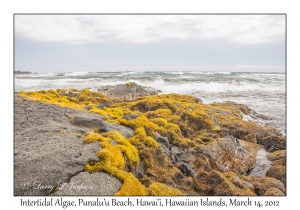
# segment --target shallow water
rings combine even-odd
[[[266,157],[268,153],[264,148],[261,148],[258,152],[256,157],[256,161],[254,167],[253,167],[248,175],[251,176],[266,176],[266,173],[269,168],[270,167],[272,162]]]

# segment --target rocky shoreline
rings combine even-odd
[[[261,126],[255,123],[243,120],[243,115],[253,115],[260,117],[255,111],[243,105],[230,102],[207,104],[202,104],[201,99],[179,94],[170,94],[158,95],[159,91],[131,83],[121,85],[102,87],[96,93],[89,90],[48,90],[21,92],[15,95],[14,194],[19,195],[181,195],[207,195],[211,196],[242,195],[285,195],[286,175],[286,138],[274,128]],[[272,147],[274,151],[266,155],[270,162],[263,175],[251,175],[250,171],[256,166],[261,147]]]

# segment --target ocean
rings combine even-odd
[[[15,92],[32,90],[53,89],[61,88],[68,89],[75,88],[77,89],[90,88],[95,91],[102,86],[108,85],[123,84],[127,82],[134,82],[140,85],[146,86],[161,90],[161,94],[168,93],[177,93],[191,95],[202,99],[204,103],[208,103],[230,101],[243,104],[249,107],[258,113],[266,115],[272,119],[254,119],[249,116],[244,116],[245,120],[254,121],[262,125],[271,126],[276,128],[285,135],[286,131],[286,74],[276,73],[248,73],[226,72],[152,72],[132,71],[130,72],[77,72],[65,73],[62,77],[55,73],[46,73],[22,75],[15,75]]]

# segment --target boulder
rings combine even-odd
[[[247,187],[244,183],[237,175],[232,172],[223,173],[213,170],[209,172],[206,172],[202,171],[195,176],[195,190],[202,195],[207,195],[222,196],[226,195],[235,196],[244,196],[255,195],[255,193],[248,188]]]
[[[268,137],[264,137],[261,141],[258,142],[261,144],[269,146],[273,146],[280,149],[285,149],[286,147],[286,141],[285,137],[281,136],[266,136]]]
[[[169,157],[170,157],[170,153],[171,155],[170,151],[165,145],[161,144],[161,147],[157,149],[156,153],[158,157],[159,156],[163,154]]]
[[[170,153],[177,156],[177,154],[180,154],[180,150],[179,147],[175,146],[172,146],[170,151],[172,152]]]
[[[244,175],[243,180],[249,182],[254,186],[254,190],[257,195],[264,195],[268,190],[272,188],[276,188],[285,193],[285,188],[284,184],[280,181],[274,178],[269,177],[253,176],[245,176]]]
[[[179,158],[180,152],[180,151],[179,147],[173,145],[172,147],[171,145],[170,152],[170,157],[173,164],[181,160]]]
[[[90,118],[92,117],[78,116],[74,116],[72,120],[71,121],[74,125],[81,126],[88,128],[98,128],[100,132],[101,131],[105,131],[104,132],[108,131],[108,127],[104,120],[106,119],[101,115],[98,116],[100,117],[95,118],[97,117]]]
[[[101,148],[99,142],[88,144],[83,144],[84,133],[92,131],[89,129],[83,128],[70,124],[68,116],[80,115],[82,114],[91,116],[95,115],[77,110],[25,100],[21,100],[15,100],[15,122],[14,126],[15,130],[14,149],[14,195],[23,196],[29,195],[32,196],[43,196],[48,195],[53,192],[56,187],[61,183],[67,182],[75,175],[83,171],[85,164],[89,161],[100,161],[96,154]],[[35,110],[30,112],[25,109]]]
[[[127,120],[133,120],[140,116],[139,114],[130,114],[122,116]]]
[[[196,101],[196,103],[203,104],[203,100],[201,98],[197,98]]]
[[[116,97],[127,100],[135,100],[136,98],[137,97],[142,96],[157,95],[158,91],[159,93],[160,91],[149,87],[145,87],[132,82],[128,83],[115,85],[103,86],[98,89],[98,93],[99,92],[106,95],[111,98],[116,98]]]
[[[194,177],[195,175],[195,171],[193,169],[193,164],[192,162],[188,163],[186,163],[180,162],[176,164],[178,169],[185,175],[188,176]]]
[[[111,140],[110,143],[112,145],[118,145],[117,141],[115,140]]]
[[[172,187],[177,188],[177,186],[175,182],[170,178],[167,178],[165,181],[166,184]]]
[[[139,165],[135,173],[135,174],[137,178],[142,179],[143,178],[145,174],[145,169],[144,162],[145,161],[141,160]]]
[[[286,185],[286,150],[281,150],[268,154],[267,158],[273,161],[270,167],[267,171],[266,174],[268,177],[272,177],[277,179],[281,181],[282,183]]]
[[[167,148],[169,148],[169,141],[167,137],[165,137],[161,136],[157,131],[156,134],[156,140],[159,144],[163,145]]]
[[[102,115],[97,116],[99,117],[92,116],[94,117],[84,116],[74,116],[71,122],[75,125],[81,126],[89,128],[96,128],[103,132],[118,131],[124,136],[127,138],[134,136],[134,131],[130,128],[114,123],[105,122]]]
[[[134,136],[134,130],[125,126],[116,124],[117,123],[111,123],[105,122],[105,125],[106,123],[108,130],[107,128],[107,132],[113,131],[117,131],[121,133],[124,137],[129,138],[133,136]]]
[[[196,148],[196,153],[195,157],[196,161],[193,163],[198,164],[196,168],[199,170],[203,167],[203,170],[212,170],[212,169],[224,172],[232,171],[232,172],[245,174],[250,168],[252,168],[255,163],[256,159],[256,155],[260,147],[256,144],[240,140],[238,142],[236,138],[228,136],[224,138],[220,138],[217,140],[213,141],[206,145],[202,145]]]
[[[80,172],[80,173],[72,177],[68,183],[61,183],[56,189],[57,191],[50,195],[59,196],[109,196],[113,195],[121,189],[122,183],[114,177],[113,177],[106,173],[102,172],[96,172],[89,174],[91,173],[85,172]]]
[[[92,108],[90,105],[86,105],[84,108],[87,110],[91,110]]]
[[[243,137],[243,140],[254,143],[257,143],[256,136],[253,132],[252,134],[249,134]]]
[[[280,190],[276,188],[271,188],[267,190],[264,194],[264,196],[285,196],[285,194]]]
[[[190,154],[192,153],[186,152],[181,152],[179,157],[181,161],[186,162],[190,162],[193,158],[194,160],[194,155]]]
[[[103,110],[105,107],[110,107],[112,104],[112,102],[108,100],[103,100],[100,102],[99,103],[97,106],[97,108],[99,108]]]
[[[136,89],[137,85],[134,83],[133,83],[129,85],[125,84],[120,84],[112,86],[104,86],[98,89],[98,93],[99,92],[106,95],[111,98],[116,98],[116,97],[128,100],[134,100],[136,96]]]

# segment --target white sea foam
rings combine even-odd
[[[211,75],[216,73],[213,72],[203,72],[199,71],[195,72],[194,71],[192,72],[188,72],[186,73],[194,74],[198,74]]]
[[[159,89],[164,93],[172,93],[170,92],[179,93],[189,93],[198,91],[214,93],[227,92],[240,92],[260,90],[267,91],[277,91],[282,89],[282,87],[270,87],[262,85],[252,84],[240,84],[236,82],[232,84],[226,83],[218,83],[214,82],[204,83],[197,82],[185,83],[177,83],[179,84],[169,83],[165,82],[162,78],[158,78],[152,82],[144,82],[134,81],[138,84],[143,84],[150,87],[154,88]]]
[[[91,87],[110,85],[122,84],[126,82],[134,82],[140,85],[148,86],[160,90],[164,93],[188,93],[200,91],[210,93],[240,92],[253,91],[284,91],[284,86],[276,86],[267,84],[259,83],[253,84],[239,81],[235,79],[225,83],[223,82],[184,82],[184,83],[179,80],[178,81],[167,82],[160,76],[153,80],[143,80],[135,79],[121,80],[116,77],[112,77],[108,79],[95,78],[91,78],[85,79],[80,77],[76,78],[55,77],[48,80],[46,75],[45,79],[24,79],[16,77],[15,82],[16,86],[26,88],[39,86],[44,87],[44,83],[53,85],[58,87],[56,88],[64,87],[77,88],[86,86],[87,87]],[[77,72],[75,73],[69,73],[69,75],[85,75],[89,72]]]
[[[121,72],[121,76],[124,76],[134,74],[138,72],[130,71],[132,72]]]
[[[89,72],[85,71],[83,72],[75,72],[65,73],[65,76],[81,76],[89,74]]]
[[[257,112],[277,117],[274,122],[270,121],[266,122],[285,132],[285,74],[257,74],[245,73],[215,72],[164,72],[160,74],[159,72],[139,72],[135,71],[125,72],[106,72],[90,73],[86,71],[80,72],[66,73],[65,76],[54,76],[58,73],[44,73],[25,75],[15,75],[15,91],[25,90],[26,91],[30,90],[53,89],[62,88],[67,89],[74,88],[78,89],[89,88],[96,91],[100,86],[123,84],[127,82],[135,82],[136,84],[150,87],[161,90],[164,93],[176,93],[192,95],[200,98],[206,103],[229,101],[245,104]],[[245,120],[257,120],[245,117]],[[265,123],[263,121],[258,123]]]
[[[175,74],[179,74],[180,75],[184,74],[184,72],[164,72],[166,73]]]
[[[221,71],[215,72],[201,71],[189,71],[185,73],[196,74],[202,74],[206,75],[221,74],[231,74],[231,72],[225,72]]]
[[[15,78],[15,86],[25,87],[29,87],[42,85],[45,81],[43,80],[28,79],[26,80]]]
[[[267,74],[258,73],[256,74],[250,74],[253,75],[266,76],[274,76],[283,77],[287,75],[285,74],[277,74],[273,73]]]
[[[231,72],[223,72],[219,71],[221,72],[216,72],[216,74],[231,74]]]

